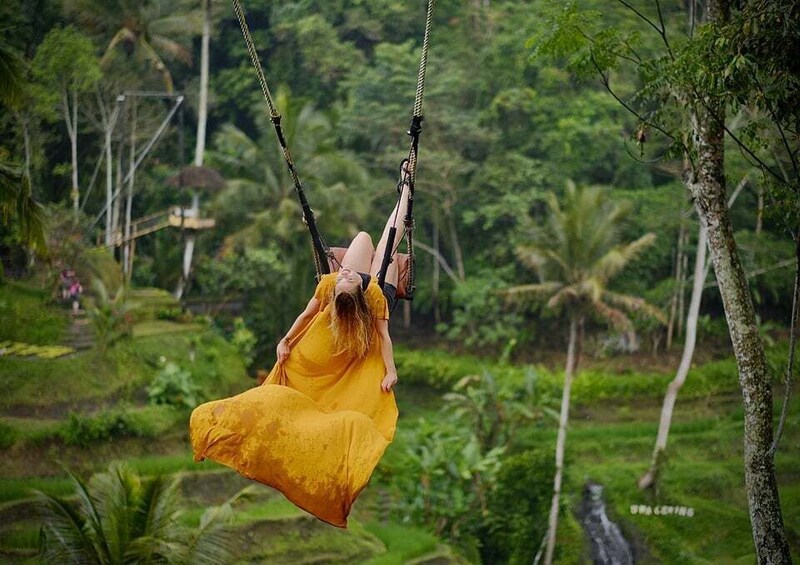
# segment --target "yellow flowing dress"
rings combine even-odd
[[[190,433],[195,462],[210,459],[230,467],[246,477],[279,489],[292,503],[333,525],[346,528],[350,507],[368,481],[374,469],[394,435],[398,415],[394,394],[382,391],[380,384],[385,374],[378,331],[374,331],[367,355],[360,360],[345,352],[336,353],[330,326],[331,307],[336,278],[333,273],[321,278],[314,295],[320,302],[320,310],[301,330],[290,343],[291,353],[284,363],[276,364],[263,384],[236,396],[202,404],[193,411],[190,421]],[[386,299],[373,277],[364,293],[374,318],[386,320],[389,315]]]

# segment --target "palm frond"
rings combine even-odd
[[[192,54],[190,49],[177,41],[168,38],[160,35],[151,35],[149,39],[153,47],[158,51],[164,52],[171,57],[180,61],[187,65],[192,65]]]
[[[29,178],[0,162],[0,220],[7,225],[12,218],[16,219],[22,240],[34,250],[46,252],[47,246],[44,233],[45,215],[44,207],[32,197],[32,189]]]
[[[611,249],[592,266],[592,273],[603,280],[608,281],[620,272],[632,261],[636,258],[648,247],[652,246],[656,236],[652,233],[648,233],[631,243]]]
[[[620,331],[629,331],[634,327],[629,317],[621,310],[610,306],[601,301],[591,303],[595,311],[607,322]]]
[[[664,313],[658,308],[650,304],[643,299],[638,297],[628,295],[624,295],[605,290],[603,294],[603,299],[610,303],[621,307],[630,312],[640,312],[665,324],[667,323],[667,319]]]
[[[158,477],[150,481],[142,495],[141,512],[147,516],[144,525],[143,534],[162,538],[166,538],[180,511],[180,480],[177,476],[168,481],[163,477]]]
[[[563,283],[553,281],[541,283],[524,285],[520,285],[508,288],[500,291],[510,299],[520,299],[532,297],[539,297],[551,295],[559,290],[563,285]]]
[[[140,35],[137,39],[137,46],[140,47],[145,56],[162,76],[164,81],[165,89],[167,93],[172,93],[174,90],[174,86],[172,76],[166,65],[160,56],[144,36]]]
[[[108,44],[104,53],[100,60],[100,66],[107,66],[113,56],[118,45],[125,43],[136,43],[136,34],[126,27],[121,27],[114,35]]]
[[[103,533],[114,562],[122,562],[127,547],[136,534],[132,529],[134,515],[139,502],[141,487],[139,476],[127,465],[123,463],[111,464],[107,472],[97,474],[91,479],[89,486],[97,502],[97,506],[102,518]]]
[[[220,505],[207,509],[201,517],[200,523],[187,547],[188,562],[209,565],[229,562],[237,552],[236,539],[231,524],[233,520],[233,505],[241,499],[248,499],[254,491],[254,487],[246,487],[236,493]]]
[[[525,266],[534,271],[537,272],[544,266],[547,260],[544,253],[534,245],[525,244],[516,248],[515,253],[518,258]]]
[[[24,60],[11,49],[11,47],[0,42],[0,100],[9,106],[14,107],[18,107],[24,102],[25,94],[24,65]]]
[[[203,18],[203,12],[199,9],[186,12],[160,17],[149,22],[148,28],[148,32],[154,36],[171,37],[190,37],[202,34]]]
[[[79,509],[83,517],[83,528],[87,535],[93,542],[95,552],[100,562],[109,562],[111,554],[107,541],[103,535],[102,516],[94,500],[85,483],[68,471],[68,473],[78,499]]]
[[[44,562],[93,563],[98,562],[93,541],[84,528],[84,516],[72,505],[61,499],[39,491],[34,491],[37,511],[43,522],[40,539],[40,555]]]
[[[556,308],[561,306],[568,302],[576,300],[581,294],[579,287],[575,284],[572,284],[564,286],[557,292],[551,296],[546,305],[551,308]]]

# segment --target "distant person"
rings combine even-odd
[[[61,300],[66,303],[70,297],[70,289],[74,275],[74,271],[67,269],[63,269],[60,274],[60,280]]]
[[[80,306],[80,299],[83,289],[83,288],[78,277],[77,276],[73,278],[69,287],[69,298],[72,303],[72,313],[77,316]]]
[[[392,388],[398,382],[387,321],[395,303],[398,278],[397,262],[390,263],[382,290],[377,281],[388,240],[389,229],[406,214],[409,197],[408,170],[401,168],[401,198],[390,217],[376,250],[368,233],[360,232],[352,241],[337,272],[323,275],[306,307],[277,346],[277,362],[263,384],[231,398],[209,402],[194,409],[190,425],[195,461],[210,459],[233,468],[243,476],[277,488],[293,503],[334,526],[345,527],[352,503],[369,480],[374,469],[395,434],[398,413]]]

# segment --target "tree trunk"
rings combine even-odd
[[[132,99],[131,113],[132,117],[131,121],[130,144],[129,167],[125,212],[124,238],[125,242],[123,248],[123,271],[126,282],[129,282],[132,274],[132,264],[131,243],[130,239],[131,233],[131,223],[133,194],[135,179],[136,141],[136,98]]]
[[[580,352],[579,327],[583,322],[575,314],[570,319],[569,340],[561,405],[555,459],[555,472],[552,501],[549,515],[547,539],[545,554],[545,565],[551,565],[553,561],[557,530],[558,520],[559,502],[562,482],[564,455],[572,383],[577,369]]]
[[[112,195],[112,207],[111,227],[114,240],[118,243],[118,238],[121,234],[119,225],[121,204],[121,200],[118,196],[122,193],[123,173],[122,169],[123,145],[121,141],[118,146],[116,161],[116,187]]]
[[[434,255],[432,258],[432,285],[431,296],[434,319],[438,325],[441,321],[441,317],[439,304],[440,268],[438,258]],[[439,252],[439,230],[438,223],[434,220],[432,228],[432,243],[433,249]]]
[[[679,281],[678,298],[678,304],[677,311],[678,315],[677,326],[677,336],[684,336],[684,325],[686,312],[685,303],[685,290],[688,268],[688,255],[684,252],[681,258],[682,262],[681,267],[681,276]],[[688,244],[688,233],[684,232],[684,249]]]
[[[210,8],[211,0],[201,0],[203,8],[203,27],[201,45],[200,89],[199,98],[197,136],[194,161],[194,165],[203,166],[203,160],[206,137],[209,60],[210,25]],[[182,275],[178,282],[174,297],[181,299],[185,291],[191,269],[192,258],[195,245],[196,235],[193,231],[187,235],[182,268]],[[191,210],[195,218],[199,217],[199,198],[194,192]]]
[[[744,408],[744,462],[746,487],[755,548],[759,563],[791,563],[776,481],[774,460],[770,452],[773,435],[773,410],[771,385],[762,342],[759,335],[754,309],[745,273],[741,263],[725,200],[724,152],[723,107],[713,99],[698,100],[691,117],[698,158],[698,179],[691,186],[695,206],[702,223],[708,230],[709,248],[724,308],[738,368]],[[719,21],[727,18],[728,4],[720,0],[711,0],[707,6],[710,21]]]
[[[663,453],[666,448],[673,410],[677,395],[684,383],[690,369],[696,342],[698,318],[705,278],[705,270],[707,239],[707,230],[701,226],[699,230],[692,291],[687,319],[685,339],[682,357],[675,377],[668,387],[663,403],[657,437],[650,467],[647,472],[639,481],[639,488],[645,489],[655,485],[658,479],[658,472]]]
[[[106,169],[106,208],[105,212],[106,218],[106,231],[105,240],[106,246],[110,246],[113,242],[112,223],[113,178],[113,168],[112,149],[111,145],[112,141],[112,129],[113,125],[107,119],[104,124],[105,134],[105,147]]]
[[[757,216],[756,220],[755,233],[756,236],[759,236],[762,230],[763,224],[764,198],[764,191],[763,187],[759,185],[758,190]]]
[[[452,209],[447,211],[447,216],[453,249],[457,272],[461,281],[465,279],[465,268],[463,256],[454,219],[452,213]]]
[[[72,200],[76,224],[78,220],[79,208],[78,173],[77,148],[77,107],[78,101],[76,92],[72,91],[72,100],[70,103],[70,93],[67,89],[62,92],[62,110],[67,131],[70,142],[71,156],[71,191],[70,196]]]
[[[24,150],[24,174],[31,180],[31,166],[32,160],[31,137],[29,122],[26,114],[22,113],[18,114],[21,125],[23,138]]]
[[[682,273],[681,271],[683,259],[682,260],[685,229],[683,222],[681,222],[678,237],[677,249],[675,259],[675,275],[676,285],[671,299],[669,320],[667,328],[666,342],[665,347],[667,351],[671,350],[673,333],[678,307],[678,297]]]
[[[200,89],[199,96],[197,133],[194,164],[200,167],[203,163],[203,157],[206,139],[207,114],[208,100],[209,68],[210,15],[210,8],[211,0],[201,0],[203,8],[203,23],[201,45]]]

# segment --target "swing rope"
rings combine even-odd
[[[306,198],[303,187],[298,175],[281,126],[281,116],[275,106],[247,23],[243,9],[239,0],[231,0],[246,44],[247,50],[256,73],[264,98],[267,103],[271,120],[274,126],[284,159],[286,163],[297,195],[301,204],[303,219],[310,232],[317,279],[330,272],[327,247],[322,239],[317,227],[314,215]]]
[[[407,253],[409,257],[406,285],[406,299],[412,300],[415,289],[415,259],[413,243],[413,233],[415,225],[413,214],[413,204],[415,188],[419,143],[423,119],[422,110],[432,17],[435,0],[428,0],[424,35],[411,122],[409,129],[407,133],[412,139],[407,161],[409,191],[407,211],[403,220]],[[397,219],[395,216],[395,225],[389,229],[388,240],[378,277],[378,284],[384,288],[386,274],[394,252],[394,242],[396,235],[396,225]],[[403,173],[401,164],[401,183],[403,180]],[[400,195],[402,199],[402,186],[400,186]]]
[[[281,117],[274,104],[268,84],[249,29],[243,9],[239,0],[231,0],[245,41],[246,46],[273,123],[280,146],[302,208],[303,220],[310,232],[317,279],[330,272],[329,258],[335,259],[319,233],[313,212],[310,207],[286,142],[281,125]],[[413,202],[416,174],[419,140],[423,118],[422,109],[432,16],[435,0],[428,0],[424,36],[411,123],[407,133],[412,139],[407,161],[409,191],[407,212],[403,219],[407,252],[409,257],[406,290],[406,299],[412,299],[415,286],[415,261],[413,243]],[[394,246],[397,218],[395,214],[395,225],[390,228],[386,249],[378,277],[379,284],[383,289],[385,282],[385,276],[395,250]],[[404,176],[401,169],[401,183]],[[399,196],[402,197],[402,185]]]

